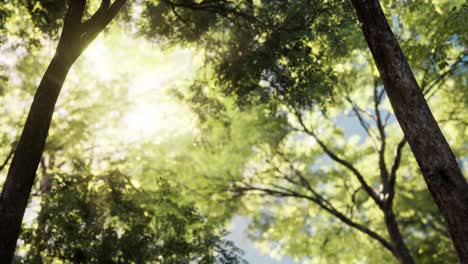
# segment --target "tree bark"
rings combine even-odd
[[[44,148],[56,101],[71,66],[62,58],[55,56],[52,60],[40,83],[33,101],[26,123],[7,176],[0,199],[0,259],[6,263],[12,262],[12,260],[21,226],[22,220],[35,177],[37,168]]]
[[[22,221],[35,178],[37,169],[43,152],[57,99],[70,68],[86,48],[112,20],[127,0],[116,0],[111,4],[111,0],[102,0],[98,11],[87,20],[82,22],[86,4],[86,0],[68,0],[68,8],[62,32],[55,55],[48,67],[38,87],[26,122],[7,175],[0,198],[0,263],[11,263],[13,259],[17,241],[21,228]]]
[[[388,96],[398,121],[417,161],[424,179],[433,198],[443,216],[454,245],[461,263],[468,263],[468,185],[458,166],[456,159],[431,112],[408,63],[385,17],[378,0],[352,0],[353,7],[357,13],[363,32],[376,64]]]
[[[392,209],[391,208],[385,210],[384,214],[385,222],[389,236],[392,242],[393,248],[393,255],[398,259],[400,263],[405,264],[415,264],[414,260],[410,252],[405,243],[402,235],[399,229],[398,224]]]

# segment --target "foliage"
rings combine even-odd
[[[247,215],[253,216],[252,235],[268,253],[275,250],[303,261],[319,262],[362,261],[371,263],[391,260],[391,255],[375,249],[378,245],[364,232],[344,221],[341,216],[383,235],[384,239],[389,239],[382,213],[349,166],[343,164],[343,160],[359,171],[374,192],[385,200],[385,181],[380,179],[382,171],[378,163],[383,160],[389,171],[395,161],[394,151],[403,138],[388,103],[380,102],[386,98],[378,81],[368,53],[360,49],[354,49],[350,55],[337,61],[333,68],[337,77],[334,100],[324,108],[300,109],[285,100],[282,110],[288,113],[290,131],[278,148],[262,148],[257,152],[257,156],[246,169],[245,180],[238,185],[236,190],[247,195],[244,201]],[[465,154],[462,137],[466,137],[466,122],[462,121],[466,113],[466,101],[449,97],[466,93],[466,56],[462,42],[454,36],[453,26],[448,31],[446,21],[450,18],[453,2],[445,2],[439,5],[412,2],[389,3],[386,8],[393,18],[395,32],[402,38],[403,47],[439,120],[457,155],[463,158]],[[428,194],[417,169],[417,165],[407,148],[403,148],[402,160],[399,167],[394,210],[405,241],[417,262],[457,261],[441,220]],[[440,26],[435,34],[428,23]],[[303,119],[303,123],[298,120],[298,113]],[[347,247],[351,242],[355,247]]]
[[[206,60],[213,63],[218,82],[224,93],[234,97],[240,105],[253,104],[258,101],[265,102],[287,101],[298,106],[307,107],[322,100],[327,95],[331,94],[332,84],[336,79],[329,65],[338,57],[346,53],[346,46],[337,43],[346,42],[350,35],[350,28],[353,28],[349,6],[340,1],[240,1],[235,3],[230,1],[204,1],[191,3],[180,1],[148,1],[146,5],[146,14],[149,22],[142,21],[141,31],[147,35],[157,39],[166,38],[170,41],[197,42],[206,49]],[[331,30],[331,28],[340,28],[340,30]]]
[[[62,175],[55,175],[52,189],[47,193],[42,194],[41,208],[36,221],[31,228],[25,228],[22,237],[27,246],[23,257],[18,261],[22,263],[54,263],[58,261],[70,263],[176,263],[240,263],[239,253],[237,248],[217,237],[215,228],[196,212],[192,206],[178,202],[175,188],[162,179],[158,185],[158,190],[151,193],[144,192],[135,188],[128,177],[117,171],[111,171],[101,175],[93,175],[79,167],[84,166],[77,161],[77,172],[84,171],[80,174]]]
[[[45,33],[51,36],[57,36],[58,32],[62,25],[64,16],[65,16],[67,6],[65,1],[41,0],[23,0],[24,4],[31,15],[32,20],[35,26]]]
[[[42,201],[37,219],[23,234],[24,245],[17,262],[116,262],[189,263],[189,259],[204,263],[241,263],[239,251],[223,238],[223,227],[234,215],[242,214],[251,219],[250,236],[269,255],[286,255],[305,263],[363,262],[367,263],[394,262],[395,258],[373,237],[342,220],[347,219],[391,242],[383,212],[352,170],[332,156],[338,157],[355,167],[379,199],[387,200],[380,162],[384,161],[389,172],[397,162],[395,197],[390,204],[406,244],[417,263],[455,263],[455,256],[443,223],[427,191],[408,147],[402,144],[399,163],[394,152],[403,138],[381,85],[376,79],[377,73],[347,1],[184,1],[142,1],[142,14],[138,15],[139,2],[123,16],[126,22],[107,32],[113,48],[105,47],[117,59],[103,68],[112,78],[100,78],[96,75],[101,69],[84,58],[76,64],[60,99],[39,173],[41,180],[52,174],[55,179],[49,191],[38,181],[35,188]],[[381,1],[419,82],[460,163],[466,163],[467,111],[466,3],[455,1],[422,1]],[[51,51],[47,47],[56,39],[64,10],[64,1],[28,1],[16,6],[11,3],[0,3],[0,27],[4,54],[16,56],[14,63],[1,62],[0,101],[5,113],[1,118],[1,156],[5,158],[14,147],[28,104]],[[197,48],[203,64],[196,81],[179,79],[170,96],[185,107],[176,119],[186,115],[194,122],[157,136],[130,141],[107,131],[119,131],[123,116],[131,109],[132,75],[166,59],[153,45],[132,46],[137,37],[129,32],[137,26],[140,34],[169,51],[183,45]],[[158,105],[162,92],[144,98]],[[149,72],[154,79],[167,73]],[[123,58],[119,50],[132,51]],[[163,122],[153,117],[144,122]]]

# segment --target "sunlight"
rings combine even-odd
[[[95,75],[102,81],[110,81],[112,78],[112,73],[113,65],[109,57],[108,50],[102,38],[98,38],[86,51],[85,54],[86,59],[90,62],[90,66],[93,70]]]
[[[127,78],[128,88],[127,99],[130,103],[129,110],[121,117],[121,123],[112,133],[126,141],[151,140],[158,142],[169,136],[173,136],[194,130],[194,115],[188,108],[176,100],[169,94],[169,90],[181,88],[189,83],[187,80],[193,79],[201,63],[200,57],[194,49],[184,48],[175,48],[168,50],[163,50],[159,47],[141,38],[129,38],[120,32],[112,32],[103,37],[98,38],[88,49],[84,55],[84,59],[89,67],[90,74],[101,82],[109,83],[123,76]]]
[[[164,102],[157,104],[140,104],[125,115],[123,119],[125,125],[124,129],[126,137],[130,140],[147,139],[152,139],[155,143],[159,143],[169,137],[174,137],[193,129],[194,125],[193,119],[188,109],[184,109],[179,103]]]

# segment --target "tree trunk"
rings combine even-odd
[[[357,13],[365,37],[378,69],[386,91],[398,121],[417,161],[428,188],[444,219],[461,263],[468,263],[468,185],[459,168],[456,159],[431,112],[407,61],[385,17],[378,0],[351,0]]]
[[[66,77],[71,67],[71,63],[66,63],[66,60],[56,55],[52,60],[40,83],[35,96],[24,128],[7,176],[0,198],[0,260],[4,263],[8,263],[12,262],[13,256],[21,226],[23,216],[28,203],[28,199],[33,185],[38,165],[40,161],[45,144],[55,105],[57,99]]]
[[[86,21],[82,22],[87,0],[69,0],[67,13],[64,20],[64,25],[55,55],[41,81],[37,90],[25,125],[7,175],[0,198],[0,263],[11,263],[13,259],[17,241],[21,228],[22,220],[34,182],[37,170],[44,148],[56,102],[66,77],[73,64],[86,48],[113,19],[127,0],[116,0],[112,2],[108,0],[102,0],[99,9]]]
[[[415,263],[412,256],[403,239],[403,237],[399,229],[394,213],[392,209],[386,209],[384,214],[386,227],[388,232],[394,248],[393,251],[394,256],[398,259],[400,263],[405,264],[413,264]]]

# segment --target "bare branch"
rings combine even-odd
[[[375,137],[374,136],[371,132],[369,123],[366,121],[362,115],[362,113],[366,113],[355,104],[352,100],[350,96],[346,96],[346,98],[345,99],[351,104],[353,112],[354,112],[359,121],[359,123],[371,140],[372,146],[375,151],[378,152],[378,149],[374,141]]]
[[[345,99],[351,104],[353,112],[354,112],[360,123],[360,124],[365,131],[368,136],[372,138],[373,137],[370,132],[370,128],[369,130],[370,125],[368,123],[364,118],[361,113],[362,111],[353,101],[350,96],[346,96]]]

